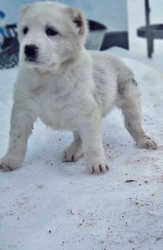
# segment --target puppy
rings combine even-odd
[[[74,139],[70,146],[63,152],[63,161],[67,162],[71,161],[73,162],[77,161],[84,151],[90,173],[105,173],[109,168],[105,155],[102,143],[102,118],[106,116],[112,109],[115,106],[121,109],[124,116],[125,127],[136,142],[139,147],[146,148],[156,149],[157,145],[144,131],[141,125],[141,112],[140,95],[131,72],[123,62],[108,52],[87,51],[84,47],[88,31],[87,22],[82,12],[56,2],[49,2],[45,1],[27,5],[21,9],[20,22],[18,26],[18,33],[20,44],[20,60],[19,72],[14,91],[14,102],[11,117],[11,124],[9,144],[8,150],[5,156],[0,160],[0,168],[4,171],[11,171],[21,166],[23,162],[26,152],[28,139],[32,131],[33,125],[38,117],[48,126],[57,130],[69,130],[73,132]]]

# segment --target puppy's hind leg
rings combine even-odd
[[[78,131],[75,131],[73,134],[74,138],[73,142],[71,144],[63,153],[63,161],[66,162],[76,162],[80,157],[83,153],[82,142],[80,135]]]
[[[128,82],[122,87],[123,88],[119,87],[120,107],[124,116],[125,122],[125,126],[128,131],[132,137],[136,142],[137,145],[142,148],[147,148],[156,149],[157,145],[155,141],[150,138],[144,131],[142,127],[141,122],[142,113],[141,108],[140,95],[139,91],[136,86],[134,80],[132,80]]]

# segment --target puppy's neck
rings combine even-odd
[[[65,61],[60,65],[60,69],[61,73],[68,71],[74,68],[76,68],[77,65],[79,65],[85,56],[85,55],[89,53],[85,50],[85,48],[82,49],[82,50],[77,53],[79,54],[77,54],[73,57],[72,57]]]

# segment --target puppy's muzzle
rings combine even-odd
[[[32,44],[33,45],[26,45],[24,49],[24,51],[26,58],[27,61],[36,61],[38,56],[38,47],[37,46]]]

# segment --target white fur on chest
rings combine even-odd
[[[16,103],[17,101],[19,107],[24,108],[31,111],[45,123],[46,125],[58,130],[77,130],[76,124],[81,121],[79,121],[82,116],[90,112],[92,108],[97,105],[96,101],[94,98],[93,92],[95,91],[95,85],[89,73],[84,76],[80,74],[78,78],[76,76],[77,72],[72,71],[62,76],[61,74],[57,75],[57,74],[54,75],[50,73],[42,76],[38,78],[37,75],[33,74],[32,81],[29,81],[28,76],[28,72],[24,72],[20,72],[19,78],[15,86],[15,93],[14,98]]]
[[[55,94],[51,93],[48,94],[49,91],[45,91],[44,93],[37,95],[39,96],[35,95],[31,98],[30,102],[33,109],[37,114],[37,115],[46,125],[58,130],[75,130],[75,121],[77,118],[77,111],[74,107],[76,106],[72,103],[70,104],[68,100],[65,100],[69,97],[67,95],[62,97],[56,97]],[[70,95],[69,99],[73,98]]]

